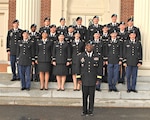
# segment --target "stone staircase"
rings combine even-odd
[[[49,85],[49,90],[47,91],[44,90],[42,91],[39,90],[39,82],[32,82],[31,85],[31,90],[29,91],[21,91],[20,88],[20,81],[10,81],[11,75],[11,74],[0,73],[0,104],[7,104],[28,105],[48,105],[75,106],[81,106],[82,104],[82,92],[80,91],[73,91],[73,83],[69,82],[68,81],[65,85],[66,90],[64,91],[58,91],[56,90],[57,86],[57,82],[50,82]],[[95,106],[106,107],[150,107],[150,77],[138,77],[137,87],[138,93],[132,93],[134,92],[128,93],[126,91],[126,83],[125,85],[121,84],[118,84],[117,87],[120,92],[108,92],[108,86],[106,83],[102,83],[101,87],[103,91],[99,92],[96,91],[95,100]]]

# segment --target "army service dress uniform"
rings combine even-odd
[[[137,67],[138,63],[142,64],[142,46],[140,42],[135,40],[133,43],[131,40],[127,40],[124,45],[124,58],[123,63],[126,63],[127,65],[126,71],[127,85],[127,92],[134,91],[132,92],[136,91],[136,82],[137,80],[138,66]]]
[[[80,52],[81,53],[85,51],[85,45],[84,41],[80,40],[77,42],[78,41],[74,42],[76,41],[74,40],[71,45],[72,61],[72,74],[76,74],[77,73],[76,68],[77,60],[77,56]]]
[[[53,47],[52,57],[52,61],[55,62],[56,62],[56,66],[53,66],[53,74],[56,75],[62,76],[64,75],[68,75],[68,66],[66,66],[67,61],[68,62],[71,62],[71,51],[69,46],[68,43],[67,44],[64,40],[63,42],[59,43],[61,42],[56,42]]]
[[[118,91],[116,87],[117,81],[118,83],[119,65],[119,60],[121,63],[123,59],[122,56],[122,52],[123,50],[122,45],[122,41],[120,39],[116,39],[114,40],[110,39],[107,47],[107,53],[108,57],[107,55],[108,61],[108,77],[109,91],[113,91],[117,92]]]
[[[98,55],[100,54],[94,53],[93,50],[90,54],[86,52],[84,52],[80,54],[79,55],[77,59],[77,80],[81,80],[82,82],[82,87],[83,103],[83,114],[91,114],[93,113],[94,105],[95,90],[96,82],[99,80],[97,79],[102,79],[102,64],[103,64],[102,60],[102,56]],[[88,104],[88,96],[89,98],[89,105]],[[88,105],[89,107],[88,109]]]
[[[16,63],[17,65],[16,61],[17,63],[16,58],[17,48],[18,40],[19,42],[22,38],[22,33],[23,31],[22,30],[18,28],[19,29],[14,30],[14,29],[9,30],[7,36],[7,52],[10,52],[10,60],[12,73],[13,75],[12,80],[20,79],[19,75],[18,64],[16,68]],[[18,74],[16,74],[16,69],[18,72]]]
[[[33,45],[30,40],[22,40],[18,43],[17,50],[17,59],[19,67],[19,72],[21,81],[21,85],[22,89],[20,90],[24,90],[25,89],[30,90],[31,78],[30,79],[31,67],[32,61],[36,60],[34,58],[33,48],[32,44]]]
[[[35,58],[38,62],[38,71],[41,72],[49,72],[51,71],[51,67],[52,53],[52,49],[53,43],[48,39],[42,40],[42,39],[37,42],[36,50],[36,54]]]

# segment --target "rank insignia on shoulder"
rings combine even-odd
[[[125,46],[128,47],[130,47],[130,45]]]

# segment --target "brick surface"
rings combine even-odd
[[[127,22],[127,19],[131,17],[132,16],[134,16],[134,0],[121,0],[121,21]]]
[[[16,0],[9,0],[9,11],[8,24],[8,29],[12,28],[12,22],[15,18],[16,20]]]
[[[51,9],[51,0],[41,0],[41,21],[40,19],[41,23],[40,21],[41,24],[39,25],[43,26],[43,22],[45,17],[50,17]]]
[[[121,0],[121,21],[127,22],[127,19],[132,16],[134,15],[134,0]],[[41,0],[41,12],[40,25],[43,26],[43,21],[45,17],[50,17],[51,9],[51,0]],[[9,0],[9,15],[8,26],[9,30],[12,26],[12,22],[16,17],[16,0]]]

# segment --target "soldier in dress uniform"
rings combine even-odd
[[[33,45],[34,50],[33,53],[34,51],[34,55],[35,57],[36,50],[36,46],[37,42],[40,38],[40,36],[38,32],[36,32],[37,26],[36,24],[32,24],[30,28],[31,30],[31,32],[29,33],[31,41]],[[33,64],[35,65],[32,65],[32,69],[31,73],[32,71],[31,76],[31,81],[39,81],[38,74],[38,70],[37,66],[38,68],[37,64]]]
[[[85,52],[78,54],[76,69],[77,69],[77,75],[76,77],[79,83],[82,84],[82,88],[83,110],[82,116],[93,115],[94,103],[95,91],[96,83],[98,83],[100,78],[101,80],[102,78],[102,69],[103,65],[102,56],[99,54],[94,52],[93,50],[93,46],[91,41],[90,40],[87,44],[86,42]],[[89,100],[89,106],[88,103],[88,98]]]
[[[106,59],[107,53],[107,49],[106,51],[108,44],[108,42],[110,38],[109,29],[107,24],[103,25],[101,36],[103,44],[103,51],[102,49],[103,53],[103,59],[104,63],[103,68],[103,77],[102,82],[108,83],[107,82],[107,66],[106,61],[107,57]]]
[[[64,24],[66,23],[65,18],[60,18],[60,26],[57,27],[57,33],[58,35],[61,34],[65,34],[63,35],[67,34],[68,27]]]
[[[7,52],[10,57],[11,68],[13,76],[12,77],[11,81],[19,80],[20,79],[19,74],[18,66],[16,62],[18,61],[16,61],[16,57],[17,47],[18,41],[22,40],[22,30],[18,28],[19,26],[19,22],[18,20],[14,20],[13,23],[13,28],[8,31],[7,38],[7,43],[6,48],[7,46]],[[17,69],[18,73],[17,75],[16,71]]]
[[[101,39],[101,36],[99,32],[95,32],[97,33],[94,33],[94,39],[92,40],[94,48],[93,49],[94,53],[98,53],[99,54],[103,57],[103,43]],[[100,82],[96,85],[96,89],[97,91],[101,91],[101,81],[98,81]]]
[[[24,30],[23,33],[23,41],[22,39],[19,43],[18,41],[17,52],[17,59],[19,66],[19,71],[21,82],[21,90],[25,90],[25,89],[29,91],[30,89],[31,80],[30,77],[31,68],[31,64],[34,64],[34,60],[35,60],[34,56],[34,52],[32,51],[34,51],[32,42],[31,41],[30,39],[29,41],[29,32],[28,30]]]
[[[98,24],[99,22],[99,17],[98,16],[94,16],[93,19],[93,24],[88,27],[88,35],[87,35],[89,40],[92,40],[93,38],[94,33],[98,31],[99,31],[100,34],[102,30],[102,25]]]
[[[36,64],[38,64],[38,68],[40,80],[40,90],[44,90],[42,89],[48,90],[48,83],[50,75],[49,73],[51,72],[51,66],[52,56],[52,52],[53,42],[48,39],[48,32],[47,34],[46,30],[42,33],[42,37],[37,43],[36,50],[36,54],[35,58],[36,60]]]
[[[72,61],[72,77],[74,85],[74,89],[72,90],[77,91],[81,90],[80,89],[80,85],[77,81],[76,76],[77,72],[76,69],[77,55],[80,53],[85,51],[85,45],[84,40],[80,39],[80,33],[75,33],[74,37],[75,35],[75,37],[72,43],[71,44]]]
[[[118,88],[117,90],[116,85],[118,81],[119,65],[123,64],[122,63],[122,43],[120,39],[117,39],[117,34],[116,30],[112,30],[110,35],[111,37],[108,43],[107,50],[107,59],[108,59],[106,63],[107,65],[108,63],[108,78],[109,92],[114,91],[114,92],[118,92]]]
[[[57,43],[56,42],[58,38],[58,35],[56,31],[57,29],[55,24],[52,24],[50,27],[50,32],[49,36],[48,36],[50,41],[53,41],[53,43]],[[62,34],[63,34],[63,32],[59,33]]]
[[[57,91],[61,91],[59,90],[63,91],[65,90],[64,85],[65,85],[66,77],[68,74],[68,67],[71,63],[71,51],[69,46],[67,42],[65,42],[64,38],[66,37],[62,34],[61,33],[58,37],[58,41],[54,44],[53,48],[52,57],[53,57],[52,59],[53,63],[52,61],[54,67],[53,68],[53,74],[57,76],[56,77],[58,85]]]
[[[127,92],[130,93],[128,92],[133,92],[137,93],[138,91],[137,92],[136,87],[137,75],[138,69],[142,64],[142,47],[141,42],[138,41],[138,39],[136,39],[136,31],[131,31],[129,35],[129,40],[126,41],[124,45],[124,57],[123,64],[126,68],[126,72],[127,84]]]
[[[117,34],[117,38],[122,40],[123,44],[124,44],[124,43],[128,38],[128,32],[124,29],[126,28],[125,23],[126,22],[120,22],[119,29],[118,27]],[[122,83],[125,84],[125,68],[122,64],[120,65],[119,76],[118,83]]]
[[[48,17],[47,16],[44,20],[44,26],[39,29],[39,33],[41,36],[41,32],[42,33],[46,30],[47,33],[50,34],[50,18]]]
[[[74,36],[75,30],[74,32],[74,27],[75,26],[71,25],[69,27],[68,25],[68,30],[66,35],[65,36],[65,40],[68,44],[72,43],[73,39],[74,41]]]
[[[139,28],[134,26],[134,22],[133,24],[134,20],[132,16],[131,19],[130,17],[127,21],[127,23],[126,32],[127,30],[129,35],[131,31],[135,31],[136,35],[136,39],[139,41],[141,41],[141,34]]]
[[[112,14],[111,18],[112,22],[108,24],[109,31],[110,30],[117,30],[119,25],[119,23],[117,23],[117,14]]]
[[[74,26],[75,30],[75,32],[81,33],[80,34],[80,38],[84,40],[86,40],[87,36],[87,28],[86,27],[82,25],[82,17],[77,17],[76,20],[76,25]]]

